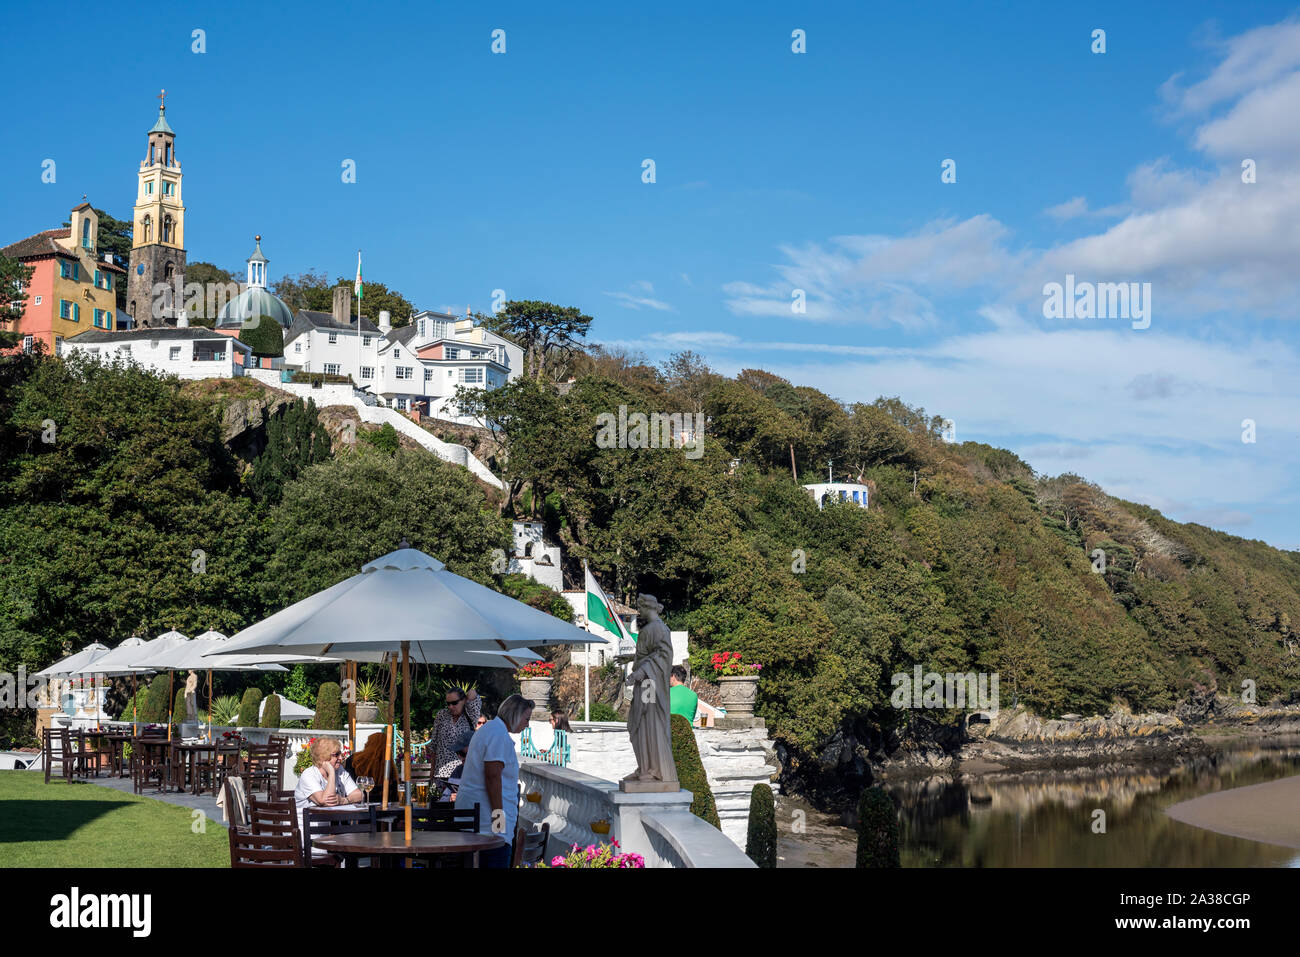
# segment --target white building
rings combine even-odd
[[[136,363],[147,369],[187,379],[222,378],[242,375],[244,366],[251,362],[251,348],[239,340],[213,330],[187,326],[185,318],[181,318],[177,327],[158,327],[122,331],[90,330],[62,341],[60,355],[66,357],[76,352],[96,356],[106,364],[116,359]],[[238,353],[243,361],[235,360]]]
[[[828,482],[803,486],[812,496],[817,503],[819,510],[826,504],[833,501],[851,502],[862,508],[868,508],[868,486],[858,483]]]
[[[548,545],[543,539],[543,523],[515,521],[513,525],[514,549],[508,563],[507,572],[522,574],[558,592],[563,590],[561,562],[562,554],[559,546]]]
[[[285,338],[285,365],[304,371],[351,376],[354,382],[390,407],[404,412],[418,410],[423,414],[469,425],[475,421],[462,414],[454,400],[457,387],[493,389],[522,374],[523,354],[521,347],[464,319],[426,310],[414,315],[408,325],[393,329],[387,312],[380,312],[377,327],[364,317],[360,318],[361,342],[357,345],[357,319],[351,315],[351,289],[336,287],[333,313],[300,310]]]

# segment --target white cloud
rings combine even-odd
[[[652,297],[653,285],[649,280],[637,280],[630,285],[634,292],[614,292],[606,291],[602,293],[616,300],[625,307],[636,310],[646,308],[654,310],[671,312],[676,311],[672,305],[664,301]]]

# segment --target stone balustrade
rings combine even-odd
[[[529,760],[521,762],[520,779],[523,794],[519,820],[535,827],[547,822],[551,827],[546,857],[565,853],[573,847],[617,840],[622,851],[643,855],[647,867],[751,867],[755,866],[724,834],[690,813],[691,793],[682,790],[666,793],[623,793],[615,782],[578,771]],[[610,834],[599,834],[590,829],[593,822],[609,821]],[[538,801],[527,800],[529,794],[537,795]]]

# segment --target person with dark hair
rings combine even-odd
[[[445,708],[438,711],[435,720],[433,734],[434,757],[433,766],[433,777],[446,779],[459,762],[454,750],[454,744],[464,731],[473,732],[480,717],[482,702],[474,688],[467,691],[458,687],[450,687],[445,694]]]
[[[460,785],[464,769],[464,762],[475,732],[471,731],[463,731],[454,745],[455,752],[459,759],[459,762],[448,777],[447,784],[440,796],[439,800],[446,801],[454,801]]]
[[[550,716],[550,724],[552,731],[552,739],[548,745],[540,746],[534,741],[531,727],[525,728],[521,735],[520,752],[522,756],[539,760],[562,767],[568,767],[570,752],[568,737],[571,731],[567,713],[562,710],[553,710]]]
[[[673,665],[670,674],[670,699],[671,713],[683,715],[690,724],[694,725],[698,708],[698,695],[686,683],[688,679],[688,673],[682,665]]]

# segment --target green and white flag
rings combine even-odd
[[[359,301],[361,300],[363,293],[362,268],[361,263],[361,252],[358,250],[358,261],[354,292]]]
[[[631,631],[625,626],[615,610],[613,603],[603,591],[588,568],[585,572],[585,586],[587,601],[587,624],[589,632],[605,638],[622,648],[629,648],[636,642],[636,633]]]

